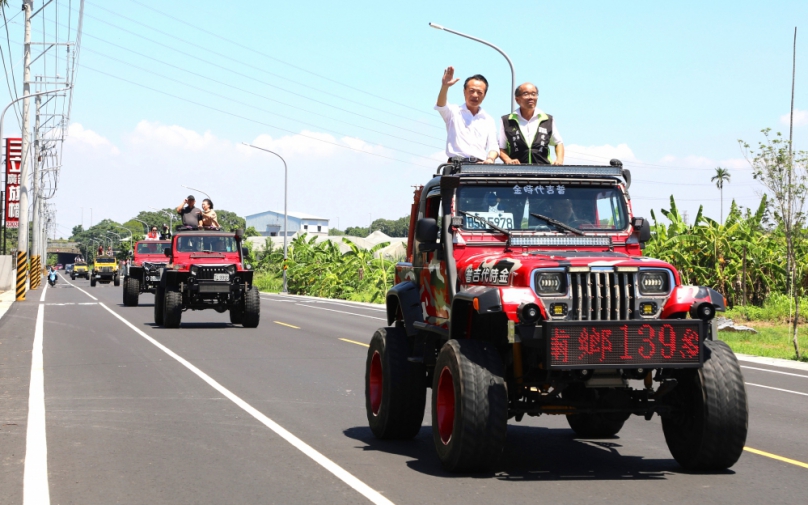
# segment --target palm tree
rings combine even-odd
[[[728,170],[718,166],[715,170],[715,175],[711,178],[711,182],[715,182],[717,187],[721,193],[721,207],[720,216],[721,222],[723,225],[723,186],[725,181],[730,183],[731,175]]]

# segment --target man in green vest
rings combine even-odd
[[[555,126],[553,117],[537,108],[538,90],[532,83],[523,83],[515,89],[516,102],[520,107],[512,113],[502,116],[499,135],[500,158],[507,164],[550,164],[549,155],[550,145],[555,147],[555,158],[552,165],[563,165],[564,159],[564,151],[563,140]]]

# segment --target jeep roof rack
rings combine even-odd
[[[622,162],[614,158],[608,166],[596,165],[566,165],[524,164],[515,165],[467,163],[459,162],[446,163],[439,166],[437,175],[480,175],[503,176],[534,176],[557,177],[619,177],[625,180],[628,186],[631,181],[630,171],[622,167]]]

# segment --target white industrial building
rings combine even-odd
[[[288,212],[288,229],[285,234],[290,237],[298,233],[303,234],[328,236],[329,230],[329,219],[298,212]],[[260,213],[246,216],[246,227],[253,227],[263,236],[284,236],[284,213],[276,211],[268,211]]]

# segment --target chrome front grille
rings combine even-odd
[[[100,270],[100,272],[104,273],[108,273],[112,272],[112,267],[101,267]]]
[[[570,272],[572,297],[573,301],[572,312],[573,319],[580,320],[625,320],[634,319],[634,309],[637,296],[636,285],[637,272],[591,271],[579,273]]]
[[[196,276],[200,280],[213,280],[214,274],[219,273],[227,273],[227,266],[200,266]]]

